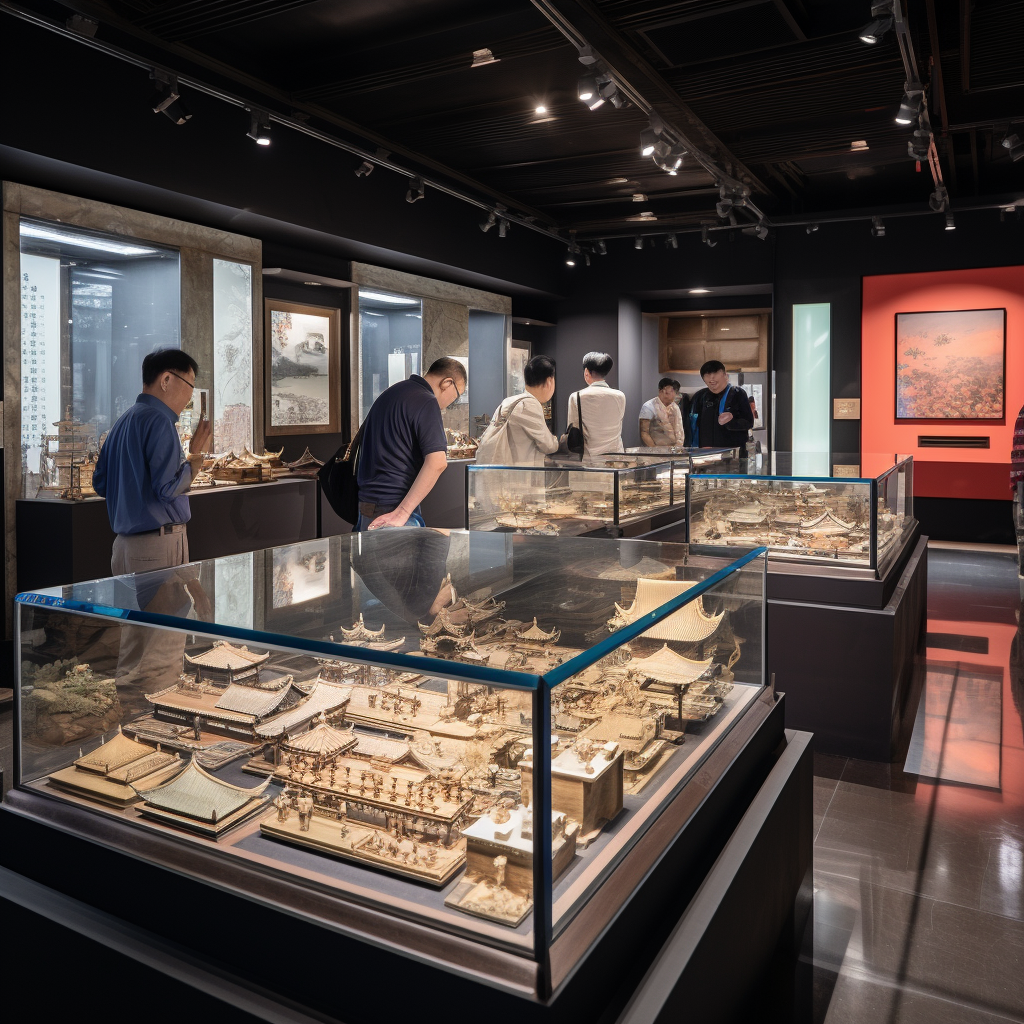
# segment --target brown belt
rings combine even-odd
[[[394,511],[397,506],[387,508],[368,502],[359,502],[359,510],[360,514],[367,517],[372,517],[385,514]]]
[[[157,529],[149,531],[144,531],[138,535],[165,535],[183,532],[186,530],[186,523],[172,523],[163,525]]]

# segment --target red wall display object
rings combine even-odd
[[[912,454],[915,461],[915,494],[924,497],[1009,500],[1009,459],[1015,418],[1024,401],[1024,266],[979,269],[864,277],[862,282],[861,447],[862,452]],[[896,313],[943,310],[970,310],[1005,307],[1006,313],[1005,416],[1000,420],[978,421],[950,420],[897,422],[895,416]],[[988,448],[921,447],[919,437],[926,436],[988,440]]]

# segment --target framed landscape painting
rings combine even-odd
[[[307,305],[266,298],[265,302],[266,388],[265,434],[340,433],[340,309]]]
[[[1002,420],[1006,414],[1004,406],[1006,309],[980,309],[905,313],[896,314],[896,421],[947,420]]]

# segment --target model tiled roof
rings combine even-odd
[[[338,730],[324,721],[311,730],[289,740],[282,744],[283,748],[292,752],[324,757],[339,753],[354,745],[355,737],[352,728],[345,730]]]
[[[654,625],[643,634],[645,638],[687,642],[697,642],[708,638],[715,632],[724,616],[724,612],[709,616],[704,610],[702,598],[698,598]],[[673,598],[683,594],[696,585],[696,581],[666,581],[643,578],[638,580],[636,594],[633,604],[626,610],[616,603],[617,614],[609,623],[610,628],[617,629],[658,608]]]
[[[683,657],[673,651],[665,644],[658,652],[646,658],[632,660],[630,667],[647,677],[658,681],[675,684],[691,683],[700,677],[712,665],[712,659],[696,661]]]
[[[248,667],[261,665],[269,659],[269,652],[259,654],[250,651],[244,647],[237,647],[225,641],[215,643],[211,649],[194,657],[185,654],[185,661],[191,665],[228,671],[239,671]]]
[[[321,681],[313,687],[307,698],[292,708],[264,722],[256,728],[257,735],[266,738],[277,736],[313,718],[320,713],[330,713],[345,704],[351,696],[351,688],[337,686]]]
[[[269,691],[232,683],[226,688],[216,704],[216,709],[251,715],[258,718],[264,718],[273,713],[291,691],[291,686],[286,686],[276,690]]]
[[[395,763],[401,760],[409,753],[409,745],[408,741],[368,735],[359,735],[357,744],[353,752],[358,756],[370,759],[378,758]]]
[[[555,628],[549,632],[545,632],[539,628],[536,616],[533,620],[532,625],[525,630],[515,630],[515,635],[522,640],[538,642],[556,642],[560,637],[560,630]]]
[[[205,822],[221,821],[264,792],[270,781],[270,777],[254,788],[242,788],[219,780],[202,769],[193,758],[181,773],[171,780],[153,789],[137,791],[148,806]]]
[[[155,752],[155,748],[131,739],[121,733],[119,727],[118,733],[111,739],[75,761],[77,767],[87,770],[106,774],[147,755]]]

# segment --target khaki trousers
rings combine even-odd
[[[182,670],[186,634],[177,631],[148,626],[124,625],[120,630],[116,683],[120,691],[123,686],[139,686],[142,694],[156,692],[175,683]],[[188,562],[188,546],[186,530],[181,529],[176,532],[161,534],[157,532],[128,535],[116,534],[112,552],[111,567],[113,575],[126,575],[179,566]]]

